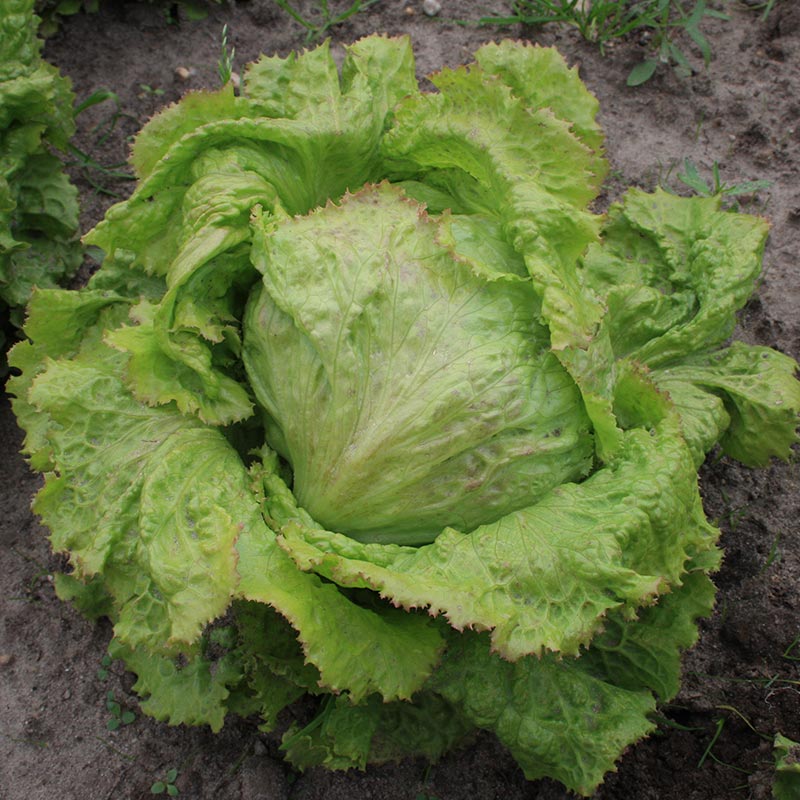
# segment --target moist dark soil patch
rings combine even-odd
[[[0,406],[0,492],[0,795],[8,800],[149,798],[152,785],[175,767],[180,797],[255,800],[413,800],[420,795],[440,800],[565,799],[566,791],[550,781],[526,782],[510,755],[488,734],[431,766],[416,760],[370,768],[364,773],[294,772],[280,761],[277,734],[261,734],[253,721],[232,719],[216,737],[206,729],[171,728],[142,716],[130,688],[134,679],[115,663],[107,676],[98,673],[110,635],[109,625],[89,623],[55,598],[51,576],[60,566],[28,505],[39,484],[18,454],[22,440],[6,400]],[[754,9],[727,2],[730,19],[704,25],[715,54],[707,70],[686,43],[697,70],[686,78],[663,66],[647,84],[634,89],[624,83],[629,70],[648,53],[646,39],[634,38],[611,45],[604,56],[567,28],[483,27],[453,23],[507,10],[504,4],[446,0],[438,17],[427,17],[418,1],[385,0],[332,31],[334,47],[372,32],[411,35],[421,75],[466,62],[479,44],[509,36],[558,46],[599,99],[613,173],[605,202],[628,184],[681,186],[675,178],[687,156],[708,176],[715,161],[728,185],[757,178],[772,181],[770,189],[740,201],[743,210],[767,216],[773,223],[760,290],[741,315],[739,337],[800,357],[800,15],[794,2],[780,0],[766,20]],[[685,656],[684,687],[674,702],[662,709],[658,732],[629,750],[595,796],[604,800],[721,800],[771,797],[771,740],[776,731],[800,741],[800,480],[796,461],[751,472],[724,458],[709,462],[700,474],[707,513],[722,529],[726,559],[716,579],[720,591],[714,616],[701,624],[700,643]],[[252,0],[214,8],[203,21],[169,18],[157,6],[107,1],[99,14],[68,16],[46,46],[44,55],[72,79],[79,102],[103,88],[118,97],[80,115],[76,146],[113,170],[126,159],[132,137],[151,114],[191,89],[216,85],[222,25],[227,22],[239,69],[263,52],[283,54],[305,45],[305,32],[268,0]],[[133,184],[75,166],[71,172],[82,193],[84,231],[97,222],[110,204],[130,192]],[[111,732],[108,692],[136,719]]]

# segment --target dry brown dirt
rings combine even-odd
[[[442,800],[555,800],[568,795],[551,781],[526,782],[510,756],[487,734],[433,766],[415,760],[343,774],[313,770],[298,775],[280,761],[277,736],[260,734],[251,722],[233,719],[217,737],[207,730],[171,728],[141,716],[129,675],[116,663],[105,678],[97,676],[111,629],[87,622],[53,595],[52,574],[60,566],[28,505],[39,484],[18,454],[22,439],[5,399],[0,405],[0,792],[2,800],[122,800],[149,797],[152,784],[175,768],[180,797],[255,800],[416,800],[421,797]],[[735,2],[717,3],[731,18],[704,25],[715,55],[707,70],[687,42],[686,50],[698,70],[688,78],[663,67],[646,85],[633,89],[624,85],[629,69],[647,53],[647,41],[639,36],[613,45],[602,55],[570,29],[459,25],[452,19],[475,20],[486,11],[501,12],[509,5],[497,0],[443,0],[439,17],[426,17],[418,0],[384,0],[331,32],[335,45],[375,31],[411,34],[421,74],[465,62],[480,43],[511,36],[558,46],[600,100],[613,176],[606,199],[615,197],[626,184],[680,186],[675,176],[687,156],[707,175],[716,161],[727,184],[757,178],[772,181],[771,187],[743,203],[744,210],[767,216],[773,224],[762,284],[742,314],[739,336],[800,357],[800,3],[779,0],[765,21],[757,10]],[[719,595],[714,617],[702,623],[700,643],[685,658],[683,691],[662,713],[659,732],[629,750],[595,796],[604,800],[720,800],[770,797],[772,736],[778,731],[800,741],[800,482],[796,461],[750,472],[723,458],[702,469],[702,488],[708,515],[722,527],[726,559],[717,579]],[[65,18],[59,32],[46,43],[45,56],[71,78],[79,101],[105,87],[118,95],[118,108],[109,102],[80,115],[77,145],[106,166],[125,160],[131,137],[157,109],[192,88],[215,85],[222,25],[227,22],[239,67],[264,52],[284,54],[304,45],[304,31],[269,0],[249,0],[214,8],[203,21],[170,20],[154,5],[107,1],[100,13]],[[72,169],[82,193],[84,231],[97,222],[114,198],[96,188],[125,195],[132,187],[98,172]],[[115,731],[107,730],[109,691],[136,720]],[[175,72],[180,66],[193,73],[185,82]]]

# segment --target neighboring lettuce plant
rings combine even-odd
[[[68,80],[40,57],[41,44],[36,36],[37,20],[33,13],[33,0],[5,0],[0,6],[0,316],[10,315],[12,323],[20,326],[24,307],[34,286],[53,287],[76,270],[82,260],[80,244],[77,239],[78,217],[77,192],[64,172],[62,163],[51,149],[66,151],[69,138],[74,134],[73,97]]]
[[[790,456],[800,401],[793,360],[766,347],[724,344],[758,277],[767,222],[721,210],[719,198],[686,198],[634,190],[605,217],[589,211],[606,172],[595,100],[554,50],[507,43],[480,48],[474,65],[433,75],[438,93],[421,93],[408,40],[369,37],[349,47],[339,76],[326,46],[290,58],[264,57],[246,71],[241,97],[230,87],[190,95],[149,122],[132,152],[139,188],[87,236],[107,256],[84,291],[38,291],[31,302],[26,341],[13,350],[15,404],[31,464],[47,476],[34,508],[51,530],[53,550],[69,553],[73,572],[58,579],[59,594],[115,623],[111,653],[136,673],[143,711],[170,723],[207,724],[218,731],[228,711],[260,715],[265,730],[277,726],[281,709],[306,693],[318,698],[318,714],[283,737],[286,755],[294,765],[348,768],[415,754],[434,759],[479,728],[495,732],[531,779],[549,775],[579,793],[589,794],[627,746],[653,730],[652,711],[678,691],[680,651],[697,640],[696,619],[712,610],[718,531],[703,516],[696,471],[712,446],[752,466]]]
[[[80,13],[95,13],[99,11],[101,0],[36,0],[36,11],[41,17],[40,33],[45,36],[51,36],[58,30],[62,17],[74,15]],[[190,19],[202,19],[207,15],[210,4],[221,4],[223,0],[178,0],[174,2],[170,0],[145,0],[150,4],[163,6],[165,15],[170,22],[175,22],[179,19],[176,12],[178,5],[182,8],[185,15]],[[111,0],[112,3],[118,3],[118,0]]]

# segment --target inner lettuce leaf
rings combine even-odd
[[[554,50],[507,42],[479,49],[474,64],[430,76],[436,92],[419,90],[409,40],[374,36],[348,47],[339,72],[327,45],[285,58],[265,56],[247,70],[242,88],[192,93],[145,125],[132,150],[138,185],[87,237],[106,257],[85,290],[34,290],[23,341],[9,355],[15,373],[8,383],[31,465],[46,476],[35,505],[72,570],[57,580],[58,593],[91,615],[106,614],[115,626],[110,651],[136,673],[144,711],[171,724],[206,724],[217,732],[228,714],[257,715],[264,731],[284,724],[283,709],[305,694],[318,706],[315,718],[285,733],[283,751],[295,766],[343,769],[414,755],[435,759],[480,728],[496,734],[531,779],[549,775],[577,793],[590,795],[626,747],[652,730],[651,712],[679,690],[680,653],[697,639],[697,620],[713,607],[718,532],[702,512],[696,470],[713,446],[750,465],[788,457],[797,437],[800,390],[793,360],[768,348],[725,342],[758,277],[767,227],[763,220],[722,210],[717,200],[631,190],[605,217],[590,210],[607,171],[595,100]]]

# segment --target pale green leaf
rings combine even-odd
[[[797,427],[800,410],[800,385],[794,377],[798,366],[792,358],[765,347],[750,346],[735,341],[731,346],[711,354],[688,357],[680,364],[653,371],[653,377],[657,384],[671,393],[681,414],[687,439],[707,451],[715,441],[719,441],[724,451],[746,465],[763,466],[773,457],[788,459],[791,455],[793,443],[797,441]],[[709,395],[701,405],[696,401],[691,408],[685,398],[693,396],[698,399],[698,391]],[[716,412],[713,420],[705,421],[712,403]]]
[[[235,684],[241,677],[240,668],[232,658],[225,657],[215,662],[209,661],[197,653],[192,653],[180,663],[174,658],[152,654],[142,649],[133,649],[114,639],[109,646],[109,653],[115,658],[124,660],[126,667],[138,676],[133,688],[142,698],[140,704],[143,711],[154,718],[172,725],[209,725],[212,731],[217,732],[222,728],[227,710],[226,701],[229,695],[229,685]]]
[[[656,59],[650,58],[638,63],[630,72],[626,82],[628,86],[635,87],[647,82],[653,76],[660,62]]]
[[[306,659],[320,671],[319,688],[335,693],[346,692],[354,703],[373,693],[379,693],[386,700],[407,699],[422,686],[437,664],[442,645],[439,631],[422,615],[408,614],[383,604],[362,606],[349,599],[333,585],[300,571],[269,535],[253,536],[244,531],[237,544],[240,577],[239,593],[242,598],[268,604],[285,616],[296,630]],[[331,640],[330,631],[338,631],[337,637]]]
[[[768,230],[767,222],[757,217],[721,211],[719,198],[681,198],[660,190],[652,194],[631,189],[620,204],[611,211],[603,243],[592,245],[583,260],[586,277],[593,289],[608,298],[610,335],[617,356],[629,355],[652,368],[680,362],[687,354],[706,351],[722,343],[732,333],[736,313],[750,296],[761,267],[761,259]]]
[[[612,768],[621,750],[655,729],[648,716],[655,710],[655,702],[649,692],[623,689],[597,678],[584,668],[582,659],[528,658],[512,664],[491,653],[488,638],[470,632],[451,639],[446,659],[432,683],[434,689],[461,710],[466,719],[481,728],[491,730],[512,753],[530,781],[545,777],[555,778],[577,793],[588,796]]]
[[[498,44],[493,43],[485,45],[476,51],[475,59],[485,73],[496,76],[510,86],[515,96],[521,99],[527,107],[552,109],[559,118],[569,123],[576,134],[585,144],[600,154],[603,142],[603,133],[595,118],[599,108],[599,102],[586,88],[579,76],[577,67],[568,68],[562,55],[555,49],[505,40]],[[598,160],[596,169],[598,177],[602,180],[607,168]]]

